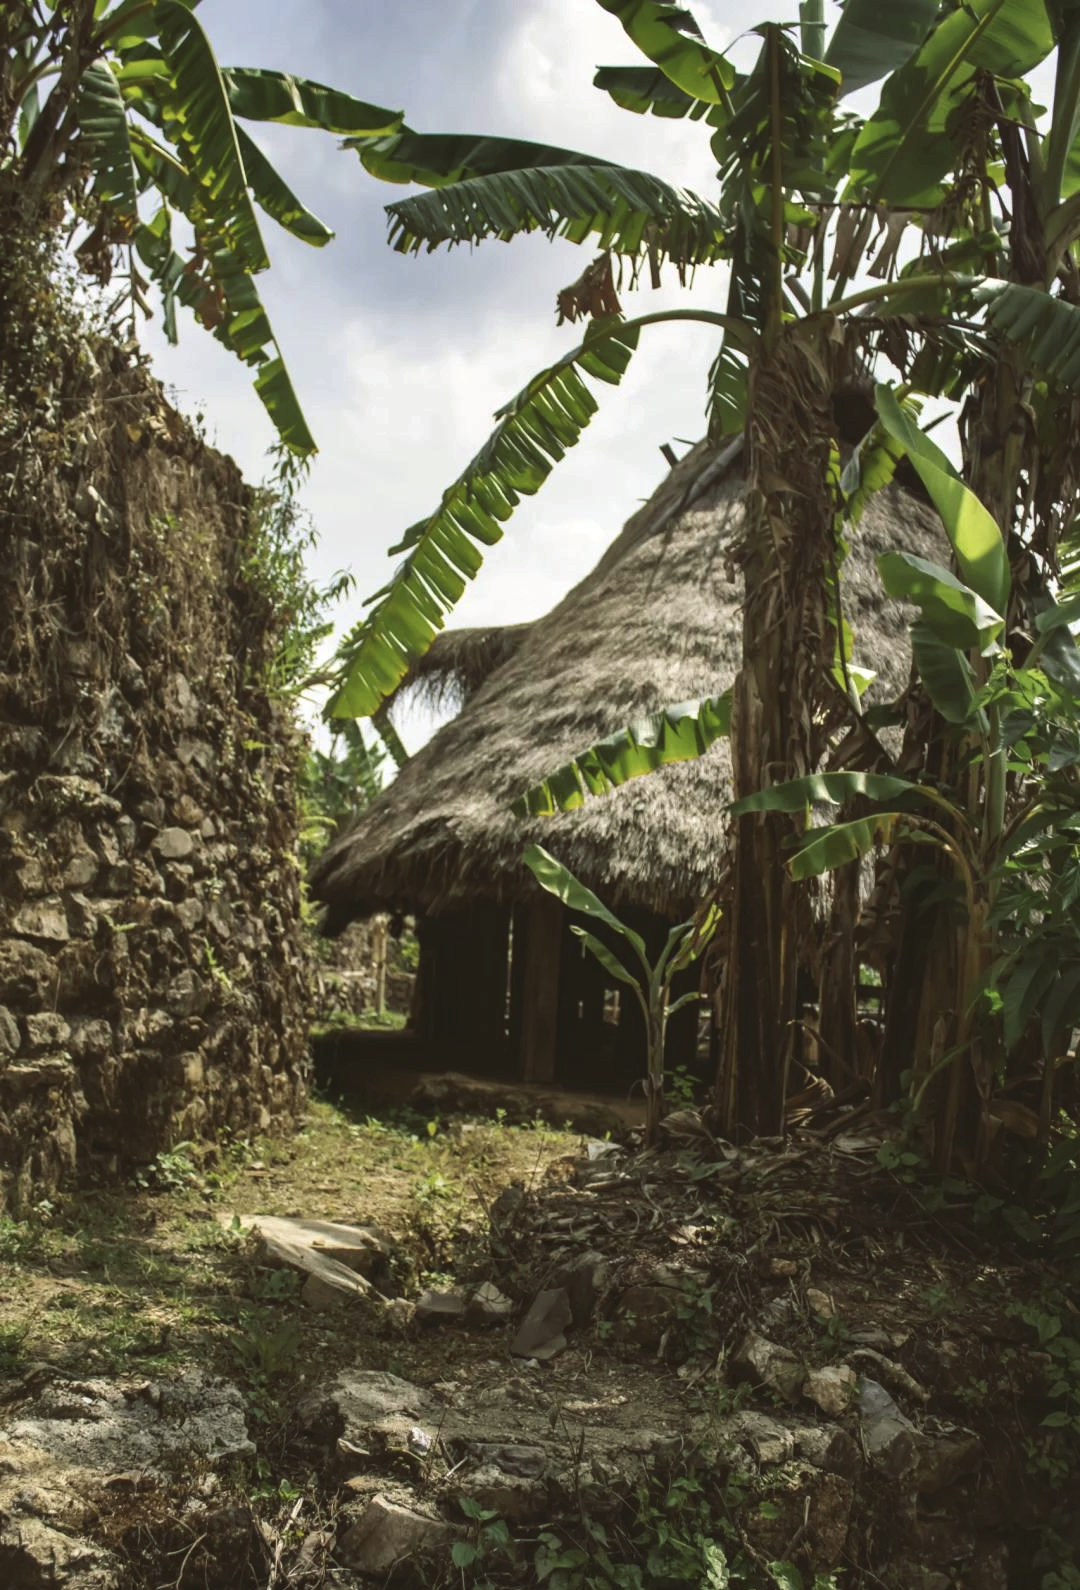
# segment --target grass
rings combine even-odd
[[[201,1150],[185,1143],[142,1170],[127,1188],[82,1191],[42,1208],[26,1222],[0,1219],[0,1387],[42,1361],[79,1373],[174,1375],[190,1364],[211,1369],[239,1383],[259,1423],[273,1424],[276,1404],[297,1387],[297,1354],[286,1347],[297,1329],[319,1350],[320,1369],[356,1358],[358,1330],[371,1334],[368,1355],[374,1366],[399,1353],[380,1318],[361,1322],[356,1309],[314,1317],[298,1303],[299,1282],[291,1272],[264,1268],[230,1216],[263,1213],[379,1225],[396,1241],[399,1286],[414,1290],[429,1273],[448,1273],[464,1251],[459,1231],[509,1180],[537,1178],[577,1140],[555,1130],[511,1128],[486,1122],[453,1125],[405,1111],[384,1119],[361,1117],[326,1101],[313,1101],[295,1138],[263,1141],[237,1140]]]

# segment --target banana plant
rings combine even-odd
[[[610,910],[562,864],[540,845],[530,845],[522,858],[539,884],[567,907],[604,925],[625,947],[625,955],[612,948],[595,934],[574,923],[571,930],[611,976],[632,990],[642,1014],[647,1038],[647,1068],[644,1084],[646,1104],[646,1145],[655,1144],[662,1113],[664,1090],[664,1062],[668,1019],[681,1008],[701,1002],[699,993],[693,990],[672,1001],[671,994],[674,979],[696,961],[713,938],[720,919],[720,909],[710,901],[690,920],[672,927],[656,960],[650,960],[644,939]]]
[[[562,319],[589,321],[583,341],[500,412],[497,432],[430,515],[393,549],[407,557],[342,648],[332,712],[373,711],[439,631],[523,492],[535,490],[584,431],[595,405],[589,375],[615,382],[640,334],[660,320],[695,320],[717,347],[704,408],[712,436],[742,431],[747,478],[747,529],[737,550],[745,581],[742,666],[727,704],[684,705],[588,749],[523,800],[534,811],[574,805],[715,740],[720,712],[730,725],[734,794],[739,801],[828,765],[845,739],[885,758],[859,700],[843,603],[843,536],[857,532],[858,505],[905,457],[951,531],[953,566],[928,566],[899,548],[881,568],[888,590],[920,608],[913,644],[924,689],[904,755],[955,791],[982,865],[1006,828],[1010,749],[989,690],[1004,638],[1051,611],[1077,544],[1080,467],[1074,463],[1075,402],[1080,370],[1080,6],[1072,0],[974,0],[960,7],[899,0],[884,18],[878,0],[847,0],[830,31],[822,0],[803,0],[798,32],[765,23],[755,64],[744,74],[706,40],[688,8],[652,0],[600,0],[645,60],[600,68],[597,88],[629,113],[683,118],[709,139],[720,177],[716,194],[693,195],[569,150],[479,137],[442,139],[405,130],[352,143],[369,174],[429,189],[389,205],[390,243],[403,254],[539,231],[603,250],[559,300]],[[798,1016],[796,966],[813,955],[797,923],[808,915],[785,863],[794,814],[764,807],[737,824],[730,899],[721,1110],[728,1125],[773,1132],[782,1125],[785,1078]],[[902,375],[892,406],[885,397],[855,485],[845,484],[830,402],[837,387],[887,357]],[[723,307],[622,319],[617,275],[725,268]],[[958,470],[917,429],[905,404],[911,390],[964,403],[964,460]],[[1057,690],[1077,666],[1067,625],[1056,624],[1041,647],[1039,669]],[[1056,50],[1053,112],[1040,121],[1025,77]],[[918,982],[918,922],[900,912]],[[861,115],[848,96],[877,83],[878,103]],[[895,834],[919,829],[906,810]],[[949,963],[954,994],[963,970]]]
[[[949,537],[962,578],[943,566],[901,551],[883,553],[878,562],[886,592],[919,610],[911,629],[913,655],[920,682],[956,747],[954,788],[920,777],[840,772],[791,780],[734,802],[733,818],[777,812],[806,822],[812,807],[860,804],[860,816],[805,828],[785,863],[792,879],[807,880],[900,847],[929,846],[941,857],[954,886],[942,885],[940,872],[929,877],[921,908],[946,906],[931,929],[941,967],[953,967],[951,987],[927,981],[916,996],[929,1002],[912,1068],[912,1094],[920,1104],[935,1077],[952,1067],[945,1103],[927,1125],[942,1169],[949,1163],[960,1121],[964,1073],[974,1077],[980,1112],[969,1162],[984,1164],[995,1132],[1004,1121],[1032,1136],[1049,1132],[1049,1091],[1042,1120],[1001,1101],[1017,1057],[1041,1001],[1044,1075],[1050,1079],[1072,1025],[1080,1019],[1080,933],[1073,908],[1080,883],[1075,817],[1080,759],[1080,653],[1071,632],[1080,608],[1075,598],[1046,602],[1030,613],[1030,646],[1022,669],[1000,644],[1014,593],[1000,530],[948,459],[914,423],[912,405],[891,389],[878,386],[877,411],[893,460],[906,455],[924,483]],[[873,432],[848,470],[849,503],[862,507],[863,467],[881,444]]]
[[[347,135],[387,136],[401,126],[402,115],[288,73],[218,65],[210,40],[194,13],[199,0],[74,1],[66,7],[32,0],[2,9],[0,42],[10,66],[0,105],[0,180],[5,180],[21,225],[31,230],[66,203],[85,224],[76,257],[100,282],[107,283],[119,258],[126,260],[129,302],[149,313],[140,265],[161,294],[166,335],[176,341],[178,303],[255,372],[254,387],[285,445],[302,457],[316,448],[254,280],[269,264],[257,210],[314,248],[324,246],[334,234],[291,190],[243,124],[274,123]],[[186,246],[174,235],[178,224],[191,237]]]
[[[539,232],[602,250],[599,258],[559,298],[561,320],[587,319],[586,338],[497,413],[498,429],[428,517],[409,529],[390,551],[405,557],[388,583],[369,599],[367,615],[342,642],[328,716],[369,715],[436,637],[523,495],[537,491],[569,447],[578,443],[598,404],[588,380],[617,385],[643,329],[661,323],[694,323],[718,338],[708,400],[710,427],[717,436],[740,429],[746,417],[746,377],[767,329],[803,311],[789,281],[805,261],[805,250],[792,240],[799,228],[814,227],[841,179],[827,170],[838,96],[849,70],[868,82],[903,63],[920,41],[936,10],[924,0],[905,0],[900,21],[881,32],[870,0],[849,0],[824,63],[808,51],[824,38],[823,5],[805,4],[802,51],[777,26],[761,30],[761,57],[755,71],[741,75],[723,52],[710,47],[688,8],[648,0],[597,0],[619,23],[648,64],[598,69],[595,85],[624,110],[699,120],[720,166],[721,184],[715,199],[672,186],[649,174],[566,148],[488,136],[425,134],[403,126],[388,135],[346,139],[370,176],[428,189],[387,205],[390,246],[403,255]],[[695,269],[718,265],[731,272],[723,311],[680,310],[622,319],[616,276],[646,273],[655,286],[665,265],[683,279]],[[873,290],[876,300],[895,292],[904,310],[927,290],[922,278]]]

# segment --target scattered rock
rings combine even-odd
[[[835,1308],[832,1298],[822,1290],[808,1286],[805,1293],[807,1304],[816,1316],[821,1319],[829,1319],[835,1316]]]
[[[364,1452],[390,1444],[407,1446],[409,1431],[420,1422],[438,1424],[439,1405],[429,1394],[404,1379],[384,1371],[354,1371],[342,1374],[329,1386],[313,1394],[299,1409],[300,1421],[306,1432],[318,1441],[345,1441],[353,1450]]]
[[[466,1307],[465,1316],[468,1323],[474,1325],[492,1325],[504,1323],[511,1317],[514,1311],[514,1303],[489,1282],[484,1282],[471,1296]]]
[[[547,1486],[539,1478],[515,1474],[506,1470],[501,1464],[487,1463],[460,1476],[459,1493],[510,1522],[521,1523],[534,1523],[548,1516],[550,1506]]]
[[[341,1309],[356,1296],[355,1289],[342,1287],[337,1280],[331,1281],[319,1273],[314,1272],[307,1274],[299,1294],[302,1303],[315,1312],[326,1313]]]
[[[38,1054],[52,1050],[62,1049],[67,1044],[71,1030],[67,1021],[61,1016],[55,1013],[42,1013],[27,1016],[24,1022],[27,1046],[31,1054]]]
[[[0,998],[33,1007],[40,1003],[51,983],[55,981],[54,961],[39,947],[17,940],[0,941]]]
[[[254,1455],[255,1449],[248,1437],[243,1398],[237,1388],[193,1369],[176,1382],[133,1385],[102,1380],[80,1382],[58,1381],[46,1388],[1,1434],[15,1460],[39,1462],[42,1454],[48,1454],[56,1468],[114,1473],[135,1470],[162,1475],[180,1459],[215,1462]]]
[[[454,1532],[444,1521],[402,1507],[380,1493],[370,1501],[361,1516],[338,1540],[336,1555],[342,1564],[365,1574],[386,1574],[397,1564],[422,1552],[436,1551],[446,1546]]]
[[[915,1478],[915,1490],[921,1494],[931,1494],[944,1489],[963,1476],[977,1472],[981,1466],[984,1455],[982,1443],[975,1434],[959,1432],[953,1436],[932,1440],[924,1436],[919,1444]]]
[[[848,1479],[854,1479],[861,1466],[861,1455],[858,1445],[846,1431],[834,1425],[816,1425],[802,1428],[796,1434],[796,1445],[799,1456],[816,1468],[839,1474]]]
[[[903,1393],[924,1404],[929,1400],[930,1394],[925,1387],[903,1368],[882,1353],[868,1346],[860,1346],[852,1349],[849,1355],[854,1362],[873,1365],[882,1384],[894,1391]]]
[[[743,1337],[731,1361],[732,1369],[744,1380],[767,1387],[789,1402],[794,1402],[799,1398],[806,1371],[793,1353],[751,1330]]]
[[[877,1382],[865,1379],[861,1382],[858,1404],[862,1442],[868,1458],[875,1467],[894,1478],[908,1473],[916,1464],[916,1441],[913,1427],[901,1412],[887,1391]]]
[[[17,1022],[9,1010],[4,1006],[0,1005],[0,1058],[17,1053],[21,1043],[19,1027]]]
[[[518,1214],[525,1200],[525,1189],[520,1183],[512,1182],[502,1189],[492,1205],[490,1212],[493,1225],[499,1228],[508,1227]]]
[[[394,1298],[387,1300],[385,1308],[385,1315],[389,1323],[397,1329],[406,1330],[411,1327],[415,1319],[415,1306],[410,1300],[403,1298]]]
[[[681,1288],[663,1284],[642,1284],[628,1288],[619,1299],[616,1315],[614,1333],[617,1340],[652,1349],[659,1347],[665,1333],[677,1325],[679,1308],[684,1299]]]
[[[857,1379],[855,1372],[846,1364],[823,1366],[811,1371],[805,1379],[802,1389],[804,1397],[813,1402],[829,1417],[839,1418],[850,1408],[855,1398]]]
[[[796,1451],[794,1431],[768,1415],[752,1410],[742,1410],[722,1422],[717,1433],[722,1442],[732,1438],[746,1449],[760,1466],[777,1465],[788,1461]]]
[[[120,1564],[108,1552],[86,1540],[63,1533],[35,1517],[6,1517],[0,1510],[0,1582],[9,1590],[113,1590],[120,1585]]]
[[[558,1268],[550,1280],[553,1287],[564,1287],[568,1295],[573,1325],[579,1329],[587,1325],[593,1317],[598,1300],[609,1284],[612,1267],[602,1254],[589,1249]]]
[[[538,1293],[515,1337],[510,1350],[514,1356],[547,1360],[566,1347],[564,1328],[571,1323],[572,1315],[568,1296],[564,1287],[544,1289]]]
[[[427,1290],[416,1299],[415,1308],[415,1320],[422,1325],[433,1325],[451,1323],[459,1323],[465,1319],[467,1304],[464,1294],[455,1290],[447,1291]]]

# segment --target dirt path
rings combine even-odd
[[[864,1590],[1072,1590],[1080,1560],[1076,1499],[1080,1494],[1080,1294],[1051,1254],[1005,1246],[992,1209],[955,1189],[924,1194],[901,1159],[883,1169],[878,1138],[852,1133],[734,1149],[706,1138],[692,1116],[674,1117],[663,1152],[628,1156],[569,1132],[431,1112],[366,1119],[320,1102],[291,1142],[230,1145],[214,1155],[178,1148],[123,1192],[87,1193],[0,1230],[0,1575],[6,1590],[221,1590],[382,1583],[403,1541],[410,1555],[393,1582],[465,1586],[547,1583],[555,1590],[637,1590],[677,1584]],[[230,1219],[256,1214],[378,1226],[390,1252],[374,1296],[312,1312],[293,1270],[270,1267]],[[132,1457],[94,1476],[89,1437],[120,1422]],[[147,1441],[192,1437],[205,1425],[218,1456],[146,1458]],[[28,1461],[40,1448],[82,1465],[77,1482]],[[513,1355],[539,1296],[547,1312],[532,1349]],[[459,1299],[440,1325],[423,1297],[431,1291]]]

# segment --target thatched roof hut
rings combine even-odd
[[[383,909],[421,913],[430,948],[437,935],[444,969],[426,1023],[442,1045],[466,1020],[465,1048],[506,1039],[506,953],[512,912],[515,977],[527,978],[529,1012],[515,1023],[511,977],[509,1039],[536,1048],[537,1009],[566,1002],[566,929],[520,859],[530,839],[544,844],[616,910],[635,915],[637,926],[659,927],[686,916],[718,876],[731,766],[725,741],[697,762],[678,764],[589,802],[580,811],[525,823],[513,816],[511,802],[531,784],[601,737],[670,703],[717,693],[732,684],[740,659],[740,576],[728,563],[744,515],[737,445],[718,452],[700,443],[666,477],[652,498],[629,521],[595,568],[546,616],[529,625],[444,633],[411,675],[412,688],[454,696],[462,703],[460,712],[405,767],[353,828],[327,850],[314,871],[312,890],[329,907],[330,926]],[[892,547],[941,558],[942,530],[928,506],[894,486],[870,503],[843,570],[845,611],[856,637],[856,661],[878,671],[874,690],[882,700],[897,696],[908,683],[907,612],[884,596],[874,560]],[[554,1027],[539,1038],[543,1054],[524,1054],[525,1074],[551,1074],[555,1047],[566,1047]],[[523,940],[543,963],[521,971]],[[491,978],[491,998],[478,996],[478,981]],[[587,1001],[575,983],[579,1017]]]
[[[721,741],[699,762],[674,766],[563,816],[523,824],[510,812],[513,798],[586,745],[665,705],[718,692],[731,684],[739,663],[741,582],[726,557],[742,519],[740,472],[730,459],[699,446],[677,465],[604,554],[596,568],[547,615],[532,624],[444,632],[407,681],[433,698],[460,701],[463,709],[403,769],[352,830],[328,849],[316,867],[311,887],[339,922],[383,908],[437,912],[477,900],[512,902],[533,893],[532,878],[519,859],[529,840],[539,840],[617,908],[632,905],[685,914],[715,876],[729,769],[727,746]],[[843,570],[845,610],[856,636],[856,660],[878,671],[875,695],[889,700],[906,686],[909,666],[906,609],[884,597],[874,561],[880,552],[897,546],[930,557],[941,557],[941,530],[928,506],[895,488],[872,501]]]

